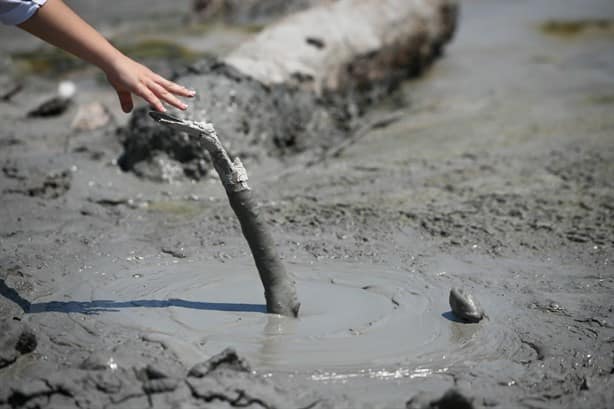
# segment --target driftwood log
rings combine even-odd
[[[180,131],[184,131],[197,138],[203,148],[209,152],[212,162],[222,182],[231,206],[240,223],[243,234],[249,246],[265,290],[267,312],[294,317],[298,315],[300,305],[297,299],[294,281],[287,272],[277,253],[274,241],[265,222],[259,213],[257,204],[252,191],[247,183],[247,172],[239,158],[232,160],[220,141],[213,126],[209,123],[184,120],[156,112],[150,112],[150,116],[160,123]]]
[[[287,84],[298,83],[318,93],[360,87],[397,77],[405,78],[417,74],[440,53],[444,44],[449,41],[455,30],[458,6],[456,0],[340,0],[335,2],[323,4],[288,16],[263,30],[252,39],[244,43],[225,59],[228,64],[265,84],[282,83]]]

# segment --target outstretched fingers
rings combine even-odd
[[[168,90],[162,86],[157,83],[153,82],[149,84],[149,88],[158,98],[167,103],[179,109],[183,110],[187,109],[187,105],[181,101],[176,97]]]
[[[195,95],[195,92],[177,84],[158,76],[156,76],[145,83],[141,83],[134,92],[141,97],[151,105],[156,110],[160,112],[167,112],[162,103],[162,102],[166,103],[184,111],[188,106],[176,97],[175,95],[187,97],[191,97]]]
[[[154,109],[159,112],[166,112],[166,109],[163,105],[158,97],[152,92],[148,86],[141,84],[136,88],[135,93],[145,100]]]
[[[158,75],[154,76],[154,82],[155,82],[162,87],[173,94],[178,95],[184,97],[191,97],[195,96],[196,92],[185,87],[168,80]]]
[[[133,108],[132,94],[136,95],[142,98],[155,110],[159,112],[166,112],[163,102],[184,111],[188,106],[178,98],[185,97],[193,97],[195,92],[166,79],[155,73],[145,66],[127,57],[123,56],[107,67],[105,73],[110,84],[114,87],[117,92],[123,112],[129,113]]]

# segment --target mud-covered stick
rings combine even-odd
[[[243,190],[235,193],[227,190],[229,201],[241,225],[242,231],[249,245],[264,287],[267,306],[267,312],[296,317],[300,306],[296,295],[295,284],[288,274],[276,251],[275,244],[266,224],[260,215],[251,190]]]
[[[212,125],[208,123],[183,120],[168,115],[150,111],[150,116],[160,123],[190,134],[198,138],[210,155],[214,166],[225,188],[230,204],[240,223],[243,234],[248,243],[264,287],[268,313],[274,313],[292,317],[297,317],[300,305],[296,295],[295,282],[288,274],[276,251],[276,247],[267,225],[259,213],[257,204],[253,196],[253,192],[247,184],[247,173],[239,158],[232,160],[218,138]]]

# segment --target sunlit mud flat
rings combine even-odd
[[[358,402],[344,407],[402,408],[413,395],[426,390],[439,396],[453,386],[474,399],[475,408],[607,408],[614,400],[613,342],[614,338],[614,249],[614,97],[613,2],[606,0],[521,1],[462,0],[462,20],[453,43],[425,77],[404,84],[392,98],[368,113],[369,119],[394,116],[397,121],[364,134],[338,154],[309,167],[310,152],[287,161],[246,159],[252,182],[284,262],[296,278],[302,307],[297,321],[265,314],[262,284],[218,179],[156,183],[116,169],[122,149],[112,127],[97,133],[67,134],[74,112],[48,121],[24,118],[24,112],[38,103],[39,91],[34,80],[10,103],[1,104],[0,243],[0,314],[12,323],[28,323],[37,333],[39,347],[0,372],[0,389],[14,378],[29,386],[32,379],[52,380],[81,370],[75,377],[135,373],[151,363],[183,379],[190,368],[227,347],[235,347],[255,371],[295,394],[312,388],[321,396],[346,395]],[[451,287],[463,287],[480,301],[488,317],[476,324],[457,323],[450,314],[448,294]],[[100,98],[117,110],[116,96],[103,87],[94,94],[78,94],[78,103]],[[85,369],[95,362],[102,370]],[[44,86],[56,90],[56,82]]]

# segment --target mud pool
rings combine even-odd
[[[231,346],[250,362],[255,373],[298,399],[294,407],[375,408],[402,408],[415,393],[424,392],[438,396],[452,386],[473,399],[475,407],[528,408],[607,408],[614,399],[614,271],[611,264],[614,253],[614,39],[609,21],[614,21],[612,1],[462,1],[460,29],[445,54],[421,79],[405,83],[395,94],[367,113],[366,122],[394,114],[397,120],[365,134],[336,156],[311,166],[315,153],[309,151],[279,158],[246,155],[246,167],[286,266],[296,279],[301,307],[299,320],[266,315],[262,284],[219,181],[209,176],[198,182],[180,178],[162,184],[120,171],[116,162],[123,149],[114,128],[127,124],[111,92],[96,82],[91,72],[66,74],[79,85],[75,107],[59,118],[28,120],[23,114],[58,84],[45,78],[32,77],[10,103],[1,103],[0,315],[33,327],[38,339],[37,349],[0,370],[0,385],[43,379],[52,386],[56,373],[67,379],[119,375],[125,385],[141,385],[132,373],[150,363],[173,377],[184,377],[187,369]],[[107,104],[116,123],[91,132],[67,132],[78,105],[94,99]],[[480,302],[488,317],[476,324],[458,323],[451,314],[447,296],[451,287],[466,287]],[[185,32],[169,39],[190,47],[200,43]],[[97,398],[115,399],[115,392],[83,388]],[[147,399],[137,394],[125,407],[148,407]],[[199,52],[214,50],[215,29]],[[551,27],[574,27],[562,34]],[[176,402],[188,402],[177,391]],[[5,85],[8,72],[0,74]]]
[[[250,265],[206,265],[189,263],[165,265],[157,268],[135,269],[125,278],[118,277],[103,288],[82,284],[36,301],[31,305],[30,313],[47,314],[53,312],[96,314],[96,319],[111,323],[120,323],[169,345],[186,364],[213,354],[230,344],[261,370],[279,370],[308,375],[316,371],[335,372],[339,378],[373,374],[381,369],[380,377],[394,376],[396,370],[411,373],[420,363],[440,366],[448,362],[441,354],[446,350],[447,360],[453,360],[454,349],[461,347],[478,331],[478,326],[455,324],[453,315],[446,311],[445,288],[438,288],[418,278],[408,279],[406,272],[374,271],[376,267],[337,263],[308,266],[292,265],[298,277],[298,290],[302,305],[300,318],[296,320],[266,314],[258,279]],[[400,363],[406,363],[408,368],[385,370]],[[67,293],[74,301],[56,301]],[[325,375],[314,375],[314,379],[324,379]],[[489,328],[490,337],[496,337]],[[431,369],[422,367],[418,372]]]

